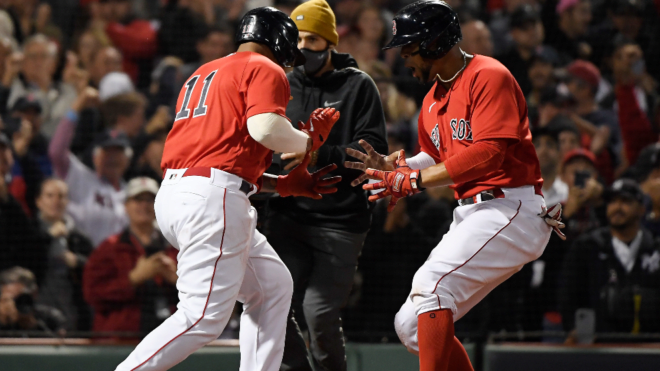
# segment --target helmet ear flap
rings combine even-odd
[[[420,54],[423,58],[434,59],[438,59],[444,57],[449,51],[463,39],[457,17],[454,17],[449,23],[439,22],[435,29],[430,32],[430,37],[422,42],[420,45]],[[446,27],[440,28],[443,23]]]

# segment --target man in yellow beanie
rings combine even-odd
[[[346,361],[340,312],[350,293],[359,255],[372,219],[366,193],[358,187],[351,187],[351,182],[362,183],[361,172],[344,167],[344,161],[355,161],[346,155],[346,148],[363,150],[358,141],[366,140],[379,152],[387,150],[384,112],[376,86],[368,75],[357,69],[357,63],[350,55],[337,53],[334,49],[339,41],[334,13],[325,0],[311,0],[300,5],[292,11],[291,18],[299,29],[298,47],[307,59],[306,63],[287,74],[292,96],[285,113],[292,121],[305,120],[313,110],[319,107],[333,107],[341,111],[341,116],[323,146],[313,153],[310,167],[318,168],[331,164],[337,164],[336,175],[341,175],[343,180],[337,184],[338,192],[318,200],[308,201],[298,197],[274,198],[269,200],[269,212],[266,229],[269,240],[291,272],[294,282],[292,306],[295,317],[301,328],[309,330],[311,352],[316,371],[346,371]],[[281,371],[312,371],[304,340],[291,317],[288,326]],[[301,162],[304,154],[287,153],[273,160],[282,167],[282,175]]]

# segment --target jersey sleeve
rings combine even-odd
[[[245,79],[247,99],[246,97],[246,118],[265,113],[276,113],[286,118],[286,107],[290,98],[290,87],[284,71],[273,63],[250,60],[246,73],[247,78]]]
[[[481,70],[476,76],[471,89],[472,103],[471,125],[474,142],[486,139],[513,139],[520,140],[521,109],[520,104],[525,105],[524,101],[520,103],[518,92],[519,88],[512,75],[503,69]]]
[[[434,144],[431,138],[432,133],[428,133],[424,125],[423,120],[423,111],[419,113],[418,124],[418,140],[420,147],[421,152],[425,152],[434,159],[435,163],[437,164],[442,162],[439,155],[439,150]]]

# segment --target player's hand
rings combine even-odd
[[[565,234],[561,231],[566,225],[561,221],[562,211],[562,204],[558,203],[548,208],[544,207],[541,213],[537,215],[544,219],[544,220],[562,240],[566,240]]]
[[[29,149],[29,146],[34,136],[33,126],[32,126],[31,122],[25,119],[21,119],[20,129],[13,134],[12,140],[17,157],[22,157],[26,155]]]
[[[392,211],[397,203],[398,199],[412,195],[420,192],[416,182],[419,177],[420,170],[412,170],[407,164],[405,160],[405,151],[401,149],[396,163],[397,167],[394,171],[384,171],[372,169],[366,169],[365,174],[382,180],[381,182],[373,184],[367,184],[363,185],[363,190],[372,190],[383,189],[385,190],[369,197],[369,201],[373,202],[377,200],[391,195],[392,197],[388,206],[388,212]]]
[[[341,177],[337,176],[321,179],[324,176],[338,167],[334,164],[329,165],[315,172],[310,174],[307,169],[310,161],[310,156],[308,153],[301,163],[287,175],[279,176],[277,181],[276,190],[281,197],[296,196],[301,196],[316,199],[321,199],[323,194],[335,193],[337,188],[331,186],[341,181]]]
[[[306,123],[299,121],[298,123],[299,129],[309,135],[312,140],[312,144],[308,152],[314,152],[324,144],[334,124],[338,121],[340,114],[335,108],[327,108],[323,109],[319,108],[314,110]]]
[[[292,160],[282,169],[286,171],[287,171],[302,163],[303,159],[304,159],[306,155],[305,151],[301,153],[286,153],[281,155],[281,159],[284,160]]]
[[[354,162],[346,161],[343,165],[347,168],[364,171],[369,168],[378,170],[389,171],[393,171],[395,168],[395,163],[398,158],[399,153],[398,151],[393,153],[388,156],[378,154],[370,144],[364,140],[359,141],[360,146],[365,150],[366,154],[352,148],[346,148],[346,152],[348,155],[357,159],[362,162]],[[368,174],[364,173],[350,183],[354,187],[362,183],[369,178]]]

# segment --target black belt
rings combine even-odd
[[[212,177],[211,176],[211,167],[194,167],[192,168],[188,168],[181,177],[196,176],[200,176],[208,178]],[[253,187],[252,184],[242,179],[241,185],[239,189],[242,192],[247,195],[251,192]]]
[[[458,200],[459,205],[462,206],[474,204],[480,202],[476,196],[481,196],[481,202],[486,201],[492,200],[498,198],[503,198],[504,196],[502,191],[498,189],[494,190],[484,191],[475,196],[462,199]],[[500,192],[494,192],[498,190]],[[501,192],[501,195],[497,194]]]

